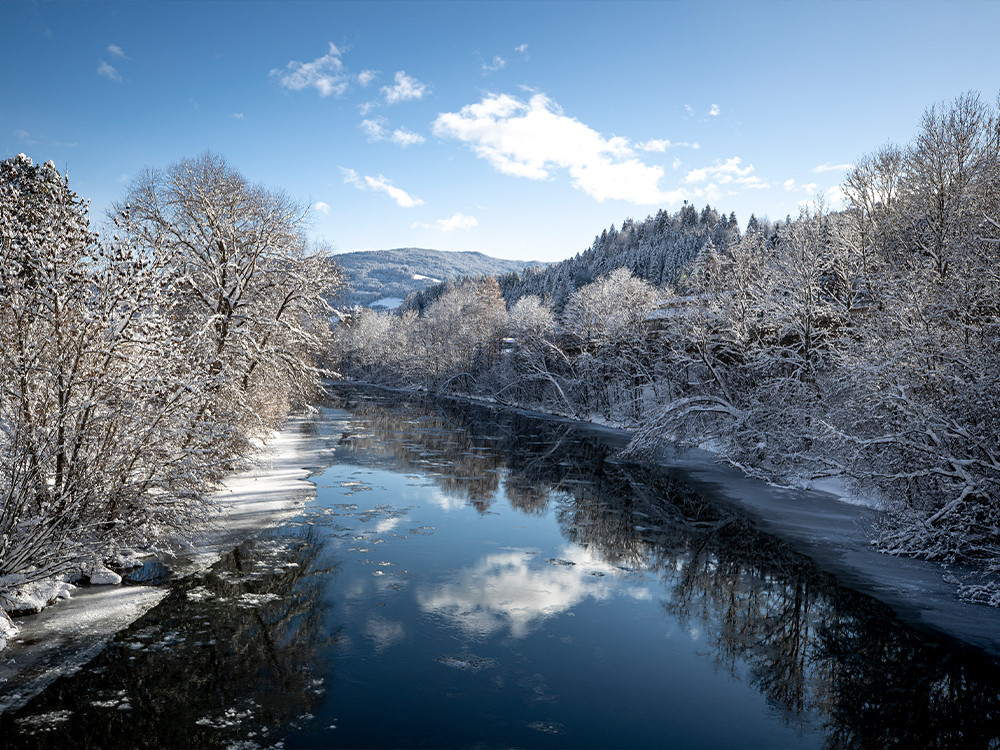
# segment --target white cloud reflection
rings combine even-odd
[[[564,548],[554,563],[538,558],[529,550],[516,550],[485,556],[472,568],[458,574],[449,582],[417,591],[417,602],[425,612],[445,618],[472,637],[485,637],[506,629],[512,637],[522,638],[543,621],[566,611],[588,598],[605,600],[615,593],[623,593],[638,599],[650,599],[650,591],[641,587],[624,588],[614,576],[618,571],[612,566],[594,559],[584,548],[573,545]]]

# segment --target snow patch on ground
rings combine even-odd
[[[860,495],[848,489],[843,479],[838,477],[827,477],[829,478],[810,480],[806,482],[803,488],[813,491],[825,493],[834,497],[840,501],[852,505],[873,508],[883,507],[881,501],[874,496]]]
[[[13,639],[18,633],[18,628],[4,611],[0,609],[0,650],[4,649],[8,641]]]
[[[13,615],[25,615],[38,613],[49,604],[59,600],[67,600],[71,598],[71,593],[75,588],[71,583],[55,579],[44,581],[28,583],[0,595],[0,611],[4,611]]]
[[[89,577],[91,585],[119,585],[122,581],[122,577],[113,571],[102,565],[95,565],[89,572]]]
[[[396,309],[405,301],[401,298],[395,297],[385,297],[370,303],[369,307],[373,308],[380,307],[386,309]]]

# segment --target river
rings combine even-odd
[[[5,747],[444,747],[635,748],[1000,747],[1000,671],[990,657],[901,624],[888,605],[839,585],[833,574],[713,496],[711,485],[689,471],[622,464],[614,459],[622,438],[570,424],[454,403],[422,402],[380,392],[336,387],[317,417],[302,428],[328,446],[328,467],[315,474],[316,497],[293,519],[240,545],[208,571],[155,583],[170,590],[160,603],[119,634],[84,668],[59,678],[20,709],[0,715],[0,736]]]

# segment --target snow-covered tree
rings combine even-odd
[[[181,524],[197,511],[196,492],[203,484],[195,457],[181,449],[178,433],[196,407],[183,362],[168,346],[174,337],[166,292],[171,282],[158,255],[138,255],[117,239],[101,240],[89,228],[86,207],[51,163],[37,165],[21,154],[0,164],[0,500],[0,577],[40,578],[89,558],[111,543],[146,539],[160,527]]]
[[[177,278],[175,315],[182,334],[192,347],[192,354],[213,376],[211,400],[212,423],[225,422],[246,429],[273,424],[293,405],[311,398],[323,374],[318,355],[328,348],[330,310],[327,299],[342,283],[341,274],[326,253],[309,248],[305,233],[306,208],[283,194],[249,182],[220,156],[208,152],[196,158],[183,160],[163,170],[149,169],[133,182],[117,210],[129,216],[128,238],[146,251],[166,254]],[[199,428],[208,425],[208,419],[197,422]]]

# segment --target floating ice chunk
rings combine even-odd
[[[460,655],[444,655],[437,658],[436,661],[452,668],[467,671],[481,671],[498,667],[498,662],[492,658],[486,657],[481,657],[471,654],[462,654]]]
[[[565,731],[565,726],[559,722],[545,721],[535,721],[528,724],[528,728],[547,734],[563,734]]]

